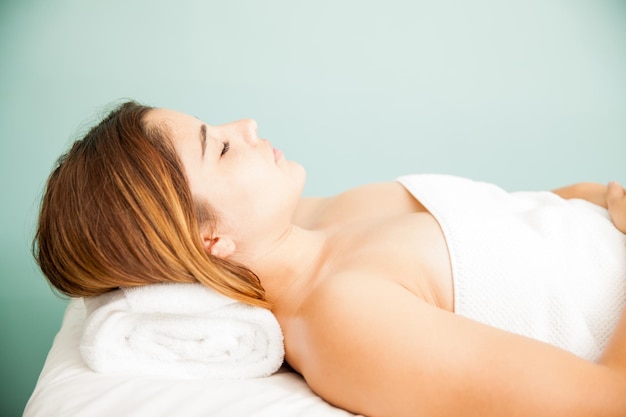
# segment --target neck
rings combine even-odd
[[[247,252],[254,254],[242,262],[253,270],[258,276],[266,292],[266,299],[273,305],[272,309],[275,314],[288,314],[297,310],[314,286],[319,271],[323,264],[326,257],[327,237],[324,232],[306,230],[292,224],[274,244],[265,244],[262,248],[269,248],[262,251],[253,251]]]

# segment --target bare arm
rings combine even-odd
[[[607,203],[606,199],[607,193],[607,186],[603,184],[585,182],[571,185],[552,190],[552,192],[565,199],[572,199],[574,198],[583,199],[603,207],[607,209]]]
[[[417,298],[406,289],[390,281],[360,276],[338,278],[318,291],[303,310],[304,323],[301,336],[310,349],[299,368],[312,388],[326,400],[345,409],[371,417],[382,416],[509,416],[559,417],[626,416],[626,317],[622,320],[600,364],[591,363],[562,350],[534,340],[492,328],[437,308]]]
[[[551,191],[565,199],[569,199],[576,198],[585,200],[608,209],[612,220],[616,226],[622,233],[626,233],[626,192],[622,186],[616,182],[612,182],[607,185],[592,183],[579,183],[553,190]]]

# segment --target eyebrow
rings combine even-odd
[[[207,133],[206,135],[207,128],[205,124],[203,124],[200,129],[200,140],[201,144],[202,156],[204,158],[206,147],[207,137]]]

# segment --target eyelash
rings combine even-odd
[[[220,156],[222,156],[226,154],[229,151],[230,147],[230,142],[224,142],[222,151]]]

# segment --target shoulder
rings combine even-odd
[[[307,332],[306,337],[310,346],[321,345],[324,350],[338,348],[337,351],[328,352],[334,355],[341,352],[341,344],[345,338],[358,337],[360,333],[368,333],[371,326],[364,326],[364,321],[381,321],[387,319],[384,313],[387,309],[389,301],[399,298],[410,298],[410,303],[419,303],[420,300],[397,283],[365,273],[351,272],[336,275],[324,281],[315,287],[300,308],[298,315]]]
[[[338,276],[318,286],[302,306],[298,342],[303,348],[299,353],[298,368],[314,391],[333,404],[357,413],[364,413],[379,409],[392,398],[385,395],[378,388],[382,381],[396,381],[398,375],[395,371],[411,362],[415,364],[419,361],[416,356],[415,345],[411,340],[415,341],[420,332],[414,325],[422,317],[426,319],[429,310],[437,308],[428,304],[397,283],[381,278],[350,273]],[[404,333],[411,328],[412,335],[397,343],[391,341]],[[372,394],[365,398],[364,393]]]
[[[407,297],[414,302],[421,301],[415,295],[396,282],[363,270],[356,270],[338,274],[324,281],[313,290],[303,306],[303,312],[314,311],[325,311],[330,314],[349,315],[358,313],[360,308],[366,308],[369,312],[376,309],[382,305],[376,302],[373,306],[372,301],[379,301],[387,297]]]

